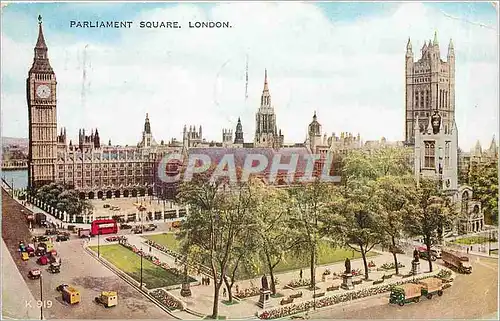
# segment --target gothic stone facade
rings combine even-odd
[[[453,44],[451,40],[448,47],[447,62],[442,60],[436,33],[433,41],[425,42],[421,50],[421,58],[415,62],[413,54],[411,41],[408,40],[406,52],[406,63],[405,67],[406,79],[405,142],[411,145],[414,143],[414,135],[416,128],[424,129],[428,125],[426,121],[431,115],[434,110],[438,110],[442,118],[444,131],[450,131],[453,125],[455,114],[455,56]],[[421,122],[416,122],[418,117]]]

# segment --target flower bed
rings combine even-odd
[[[380,268],[377,268],[377,271],[383,271],[395,269],[395,264],[393,263],[385,263],[381,265]],[[399,268],[403,268],[406,266],[398,262],[398,266]]]
[[[183,307],[181,302],[177,299],[170,295],[169,293],[162,289],[157,289],[150,292],[150,295],[160,302],[161,304],[171,311],[179,309],[179,310],[183,310]]]
[[[287,286],[291,288],[296,288],[304,286],[307,286],[311,284],[310,279],[302,279],[298,280],[293,280],[288,283]]]
[[[251,287],[251,288],[240,290],[237,292],[236,293],[234,296],[240,299],[246,298],[259,295],[260,293],[260,291],[258,287]]]
[[[449,279],[451,277],[452,273],[450,270],[442,269],[441,269],[436,276],[439,278],[444,279]]]
[[[315,303],[316,308],[319,308],[366,297],[383,293],[390,291],[393,286],[395,286],[411,282],[402,280],[392,284],[381,285],[381,286],[350,292],[324,297],[318,300],[311,300],[276,308],[268,309],[257,315],[260,319],[275,319],[285,317],[312,309]],[[416,280],[420,280],[434,276],[436,274],[430,274],[416,278]]]

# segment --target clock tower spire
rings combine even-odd
[[[29,128],[28,183],[28,188],[35,189],[56,180],[57,127],[56,104],[56,87],[57,83],[55,74],[50,64],[48,57],[48,48],[46,44],[43,32],[42,18],[39,14],[38,19],[39,30],[37,41],[34,50],[34,59],[26,81]]]

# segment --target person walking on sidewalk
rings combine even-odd
[[[225,287],[223,289],[223,297],[225,298],[227,294],[227,291]]]
[[[303,275],[303,271],[301,268],[299,275],[299,276],[302,281]]]

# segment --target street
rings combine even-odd
[[[446,289],[442,297],[436,297],[431,300],[423,299],[418,303],[412,303],[401,307],[397,305],[389,305],[388,300],[389,294],[373,297],[346,305],[335,306],[329,309],[309,313],[311,319],[476,319],[491,316],[498,311],[498,264],[497,259],[484,258],[472,258],[473,272],[469,275],[457,275],[452,287]]]
[[[47,266],[41,266],[36,263],[36,257],[32,257],[27,261],[22,261],[17,251],[18,241],[23,240],[29,240],[31,236],[27,228],[24,216],[21,212],[22,206],[16,202],[2,190],[2,236],[13,259],[26,283],[22,282],[16,286],[21,287],[28,287],[36,301],[40,296],[40,280],[31,280],[27,278],[28,271],[33,268],[40,268],[42,272],[43,288],[43,300],[46,307],[43,312],[45,319],[171,319],[172,317],[142,295],[134,288],[87,254],[82,247],[83,240],[72,236],[70,241],[54,243],[55,248],[62,259],[61,272],[57,274],[52,274],[47,271]],[[61,296],[55,289],[61,283],[72,285],[81,292],[81,302],[72,306],[62,301]],[[108,309],[95,303],[94,298],[102,291],[118,291],[118,306]],[[8,291],[16,291],[16,288],[12,288]],[[36,305],[35,301],[31,305]]]

